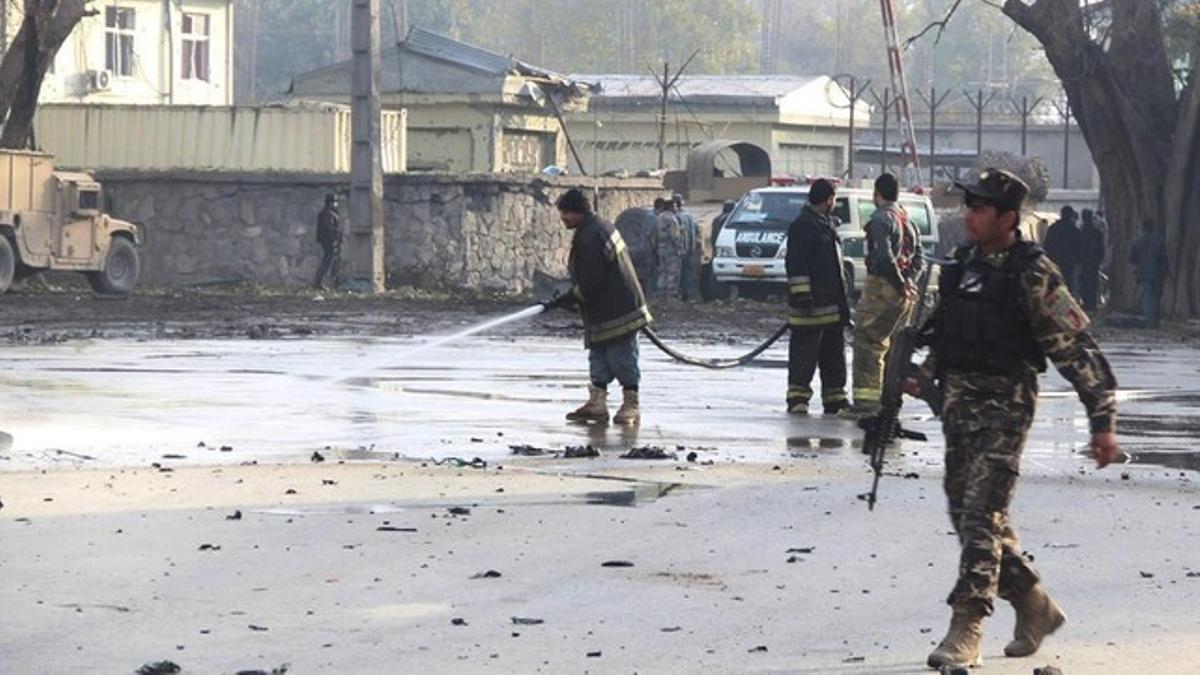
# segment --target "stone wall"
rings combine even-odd
[[[599,213],[610,220],[630,205],[647,205],[663,193],[658,180],[506,175],[470,175],[404,174],[385,178],[386,259],[389,286],[412,285],[428,288],[454,288],[519,293],[529,289],[535,270],[556,276],[564,275],[569,238],[551,204],[566,188],[578,186],[598,191]],[[266,285],[295,286],[312,284],[321,253],[315,239],[315,220],[326,192],[346,193],[347,179],[340,175],[197,172],[120,172],[99,172],[113,216],[145,224],[149,239],[143,251],[143,282],[176,286],[245,280]]]

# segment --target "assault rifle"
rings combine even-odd
[[[867,501],[869,510],[873,510],[877,497],[879,483],[883,470],[885,449],[897,438],[927,440],[923,434],[902,429],[899,419],[905,380],[915,376],[921,388],[922,398],[928,402],[935,415],[941,415],[940,392],[932,381],[916,372],[911,360],[914,353],[919,344],[920,332],[926,320],[927,310],[927,293],[934,264],[927,264],[919,282],[915,307],[909,320],[893,338],[885,366],[879,413],[875,417],[859,422],[865,431],[863,453],[869,455],[874,477],[870,493],[861,497]]]

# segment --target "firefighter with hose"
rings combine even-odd
[[[557,200],[556,205],[564,226],[573,233],[568,264],[572,288],[543,303],[547,309],[578,307],[585,326],[585,346],[589,351],[589,396],[587,402],[566,416],[572,422],[608,424],[609,420],[606,389],[615,380],[620,382],[623,392],[623,403],[611,420],[616,424],[632,426],[640,423],[640,379],[638,333],[652,321],[641,286],[624,240],[613,225],[600,219],[594,212],[588,198],[580,189],[570,189]]]

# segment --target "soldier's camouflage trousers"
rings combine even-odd
[[[680,256],[675,255],[660,256],[660,266],[658,270],[658,288],[660,297],[678,297],[680,292],[682,265]]]
[[[1026,432],[987,428],[967,432],[946,430],[945,485],[949,506],[949,515],[962,547],[958,580],[948,599],[952,606],[973,606],[991,615],[994,598],[1011,599],[1026,593],[1040,578],[1022,553],[1008,511],[1014,493]]]
[[[912,305],[886,281],[876,276],[868,276],[864,282],[863,293],[857,304],[853,345],[853,398],[855,407],[873,409],[879,406],[886,353],[896,330],[906,322]]]

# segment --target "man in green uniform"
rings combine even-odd
[[[853,407],[847,412],[850,417],[862,417],[876,414],[879,408],[885,358],[895,331],[905,323],[916,295],[916,283],[923,265],[923,255],[918,234],[905,211],[897,202],[899,195],[899,182],[893,174],[883,173],[875,181],[874,200],[877,208],[865,227],[866,249],[865,265],[867,273],[858,305],[853,345]]]
[[[956,184],[965,192],[966,221],[970,242],[955,251],[955,264],[944,267],[939,282],[939,305],[929,326],[931,353],[923,368],[940,382],[944,396],[943,425],[946,443],[944,484],[952,523],[962,546],[958,580],[948,600],[954,611],[947,636],[927,660],[931,667],[978,664],[983,619],[992,613],[996,596],[1011,602],[1018,616],[1013,640],[1005,648],[1006,656],[1030,656],[1066,619],[1021,550],[1008,511],[1019,472],[1020,458],[1038,398],[1038,376],[1049,360],[1074,387],[1087,411],[1097,465],[1102,468],[1115,459],[1115,379],[1103,354],[1087,330],[1091,322],[1072,296],[1057,266],[1035,244],[1022,240],[1017,226],[1028,187],[1012,173],[988,168],[974,182]]]

